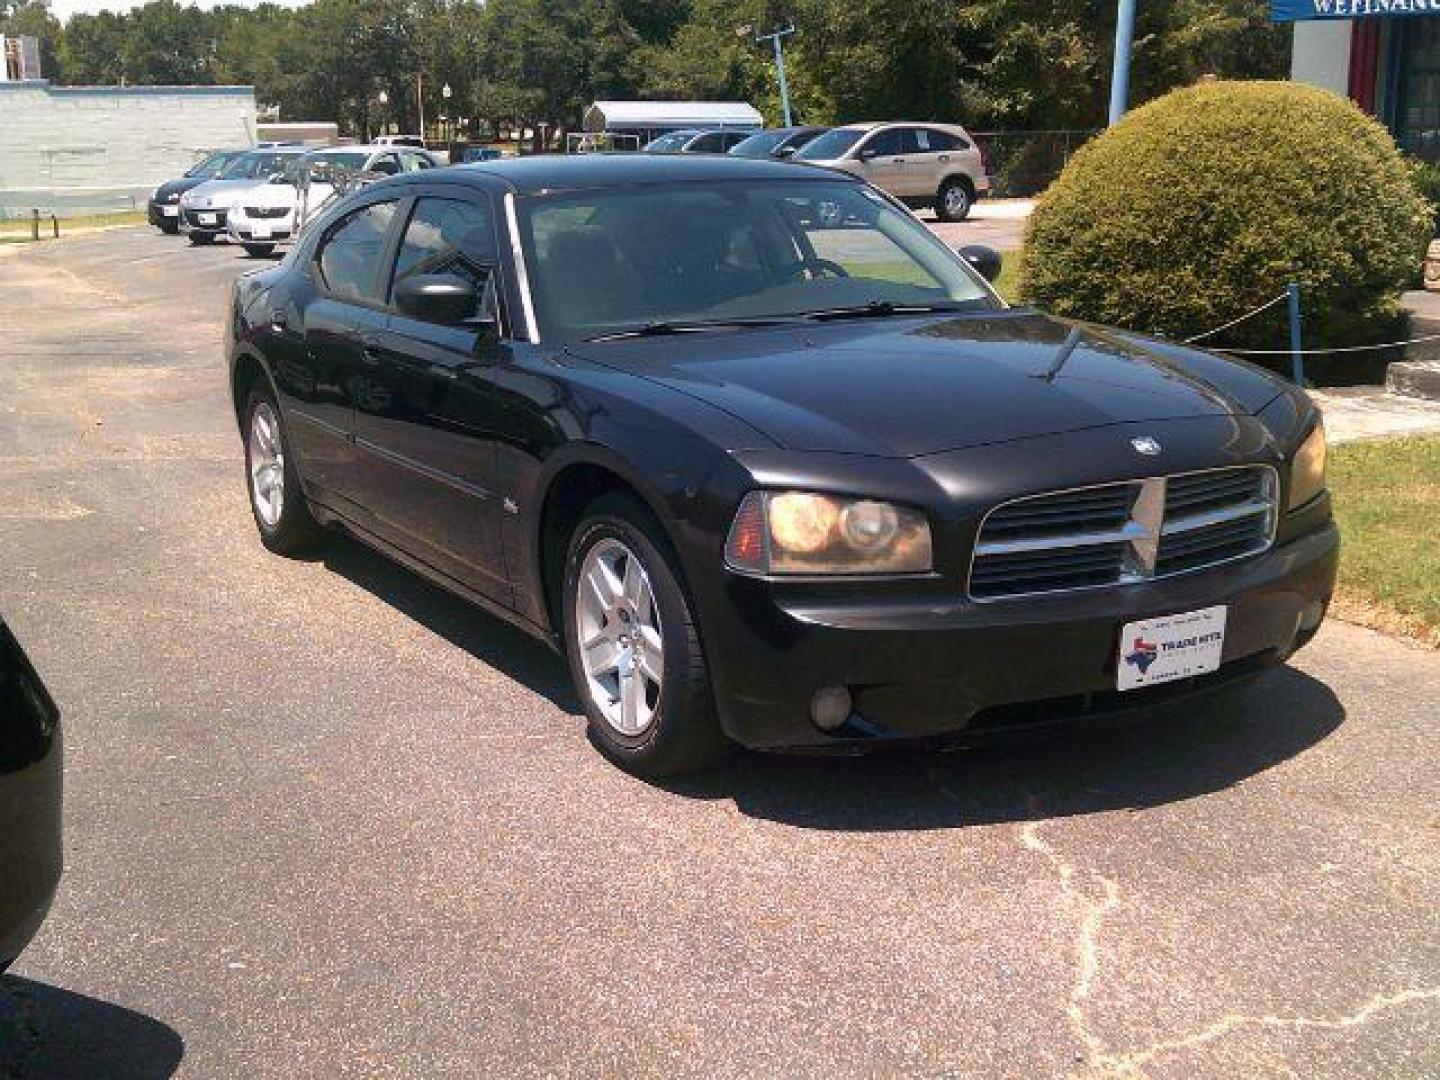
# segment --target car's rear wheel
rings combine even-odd
[[[667,543],[652,515],[635,498],[610,494],[592,504],[571,538],[566,560],[563,593],[566,649],[573,681],[588,717],[592,737],[603,752],[628,771],[645,776],[671,775],[704,768],[721,758],[728,746],[717,722],[707,666],[691,608]]]
[[[936,205],[936,214],[941,221],[950,222],[964,221],[968,216],[973,205],[973,196],[967,184],[958,178],[952,178],[944,182],[938,191]]]
[[[243,246],[248,255],[259,258],[270,256],[275,249],[275,244],[258,244],[248,243]]]
[[[301,487],[294,459],[282,423],[278,406],[268,388],[251,391],[245,415],[245,449],[247,484],[254,518],[264,546],[279,554],[296,555],[310,552],[325,540],[327,534],[311,512]]]
[[[195,231],[191,231],[188,235],[189,241],[192,245],[201,246],[211,244],[215,238],[213,234]]]

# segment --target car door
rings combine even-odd
[[[902,151],[901,128],[888,128],[873,133],[856,148],[854,156],[860,165],[856,174],[885,191],[898,195],[903,184],[904,162]]]
[[[392,301],[372,355],[372,379],[384,391],[356,402],[355,429],[357,450],[368,459],[365,501],[393,541],[467,585],[508,604],[509,588],[500,543],[499,505],[495,477],[495,403],[492,370],[500,351],[496,212],[487,193],[467,188],[443,186],[419,190],[398,243],[386,294],[393,299],[395,286],[414,275],[454,275],[474,285],[480,301],[469,323],[432,323],[398,310]]]
[[[311,284],[298,304],[302,343],[303,382],[311,388],[306,400],[291,403],[291,432],[308,478],[351,503],[361,502],[363,465],[352,444],[356,401],[367,402],[377,390],[369,373],[372,365],[369,353],[386,318],[384,303],[386,256],[392,242],[400,205],[398,197],[374,198],[330,223],[316,244],[304,271]]]

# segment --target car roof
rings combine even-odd
[[[896,127],[921,127],[962,132],[966,130],[958,123],[928,120],[896,120],[894,121],[874,121],[858,122],[840,126],[831,130],[844,130],[867,131]]]
[[[617,152],[573,155],[538,155],[468,163],[431,171],[408,174],[400,181],[421,182],[435,178],[492,178],[501,181],[518,194],[538,194],[546,191],[690,181],[759,180],[821,180],[858,182],[842,173],[780,161],[724,155],[657,155]]]

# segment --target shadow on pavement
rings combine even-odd
[[[347,536],[337,535],[323,553],[323,564],[478,659],[544,697],[561,710],[578,716],[582,710],[572,688],[565,661],[532,636],[458,597]]]
[[[1345,719],[1343,707],[1328,687],[1297,670],[1279,667],[1243,685],[1188,704],[1156,709],[1144,722],[1110,730],[1071,731],[951,753],[896,749],[847,758],[741,754],[714,772],[663,782],[666,789],[693,799],[730,799],[747,815],[805,828],[858,831],[930,829],[1034,820],[1161,805],[1220,791],[1297,755],[1329,736]]]
[[[21,978],[0,976],[0,1076],[8,1080],[68,1080],[79,1077],[105,1077],[117,1080],[162,1080],[176,1073],[184,1054],[184,1042],[172,1028],[147,1016],[99,1000]]]

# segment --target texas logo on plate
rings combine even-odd
[[[1128,623],[1121,630],[1117,668],[1117,688],[1122,691],[1177,680],[1214,671],[1221,665],[1227,609],[1224,605],[1194,611]]]

